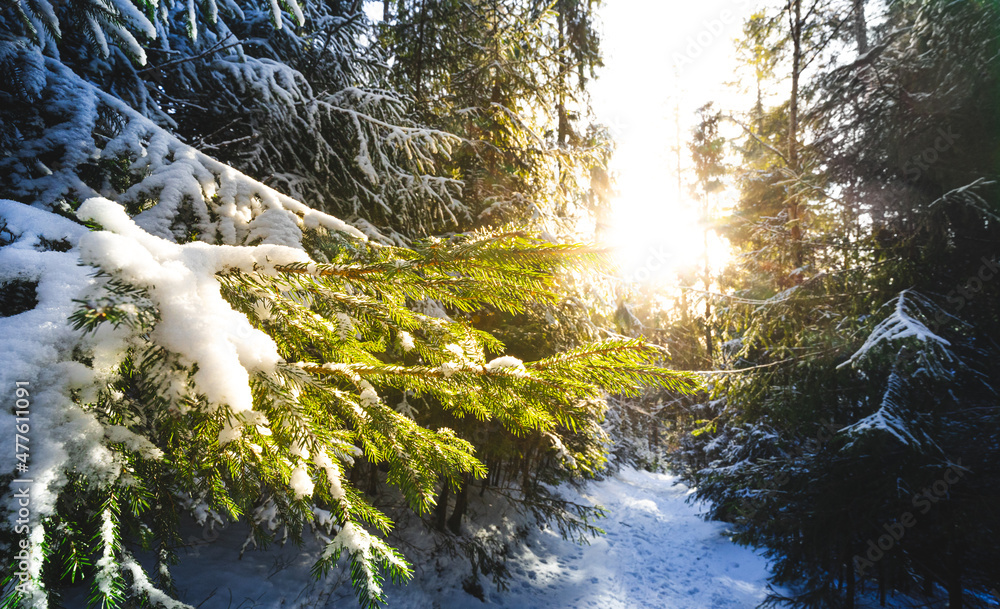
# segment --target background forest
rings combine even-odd
[[[590,109],[589,88],[603,62],[597,0],[270,0],[7,0],[0,5],[0,385],[18,400],[6,415],[3,551],[5,607],[56,607],[82,585],[94,606],[182,606],[171,574],[187,529],[243,523],[246,551],[278,542],[320,541],[314,575],[346,569],[361,607],[381,605],[385,578],[407,581],[423,552],[458,555],[469,572],[465,591],[482,598],[481,577],[504,586],[512,547],[525,542],[523,529],[486,527],[502,504],[522,527],[553,527],[572,540],[597,532],[601,510],[566,498],[558,489],[627,465],[677,471],[739,542],[763,548],[773,568],[771,605],[854,608],[856,599],[897,592],[956,608],[995,604],[1000,583],[1000,441],[997,414],[1000,190],[1000,7],[990,0],[787,0],[748,14],[738,42],[740,104],[706,99],[671,176],[702,213],[702,231],[723,236],[733,252],[723,267],[694,251],[669,292],[615,278],[610,251],[580,242],[600,242],[613,210],[612,136]],[[32,476],[30,516],[19,521],[18,479]],[[408,547],[417,534],[433,541],[431,550]]]
[[[705,209],[705,229],[725,236],[734,249],[730,263],[718,273],[696,266],[680,282],[690,288],[659,318],[647,312],[642,323],[657,325],[680,367],[711,370],[708,393],[695,400],[652,394],[646,400],[673,429],[671,461],[711,507],[709,516],[733,523],[736,539],[767,549],[775,581],[789,587],[770,596],[770,604],[810,607],[853,607],[860,593],[875,589],[884,605],[888,593],[902,591],[927,601],[945,595],[950,608],[996,604],[998,510],[997,361],[998,337],[998,151],[998,39],[1000,15],[994,2],[838,2],[793,0],[758,11],[747,19],[737,44],[745,106],[705,105],[688,143],[690,196]]]

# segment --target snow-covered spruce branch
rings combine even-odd
[[[890,435],[903,446],[919,451],[933,450],[940,453],[941,449],[937,446],[932,437],[921,428],[921,417],[908,409],[905,405],[905,388],[908,381],[899,371],[893,370],[887,380],[882,400],[877,411],[840,430],[839,433],[851,439],[844,445],[843,450],[851,450],[859,440],[872,433],[882,433]]]
[[[456,237],[446,242],[432,240],[414,243],[412,250],[381,248],[376,250],[379,260],[347,264],[295,264],[279,266],[280,272],[347,281],[361,291],[384,289],[376,278],[388,275],[393,278],[394,288],[402,295],[415,300],[432,299],[466,312],[485,304],[512,313],[523,309],[524,303],[530,300],[552,302],[556,298],[550,281],[552,272],[559,267],[588,265],[603,262],[606,251],[582,245],[554,244],[530,237],[527,233],[500,230],[480,232]]]
[[[444,132],[415,125],[406,118],[405,100],[384,89],[377,53],[370,49],[361,50],[358,38],[367,26],[363,19],[339,19],[326,14],[324,5],[273,4],[262,13],[259,7],[228,1],[217,7],[214,2],[196,4],[164,3],[149,15],[153,29],[142,34],[174,58],[156,69],[167,74],[144,81],[148,73],[123,64],[119,71],[115,64],[128,63],[114,45],[107,49],[108,61],[73,66],[86,81],[106,83],[108,71],[115,71],[113,93],[144,114],[192,141],[199,141],[226,161],[256,175],[278,175],[273,184],[321,209],[342,214],[368,215],[396,241],[402,226],[421,227],[427,232],[471,222],[471,213],[460,200],[462,183],[446,175],[435,175],[437,163],[448,156],[456,138]],[[309,29],[300,33],[279,28],[283,20],[271,11],[286,10],[301,24],[301,7],[317,24],[348,23],[320,53],[309,41]],[[52,152],[38,149],[65,139],[47,137],[24,147],[26,166],[17,173],[34,178],[57,167],[57,175],[48,182],[63,182],[68,164],[74,172],[77,163],[51,163]],[[39,95],[38,75],[30,72],[40,55],[36,49],[22,49],[9,62],[29,68],[12,70],[23,75],[29,99]],[[241,117],[242,129],[249,127],[257,135],[224,133],[206,141],[206,124],[216,124],[212,116]],[[52,194],[52,199],[83,199],[97,194],[118,200],[105,185]],[[313,55],[318,68],[307,77],[291,67],[301,55]],[[110,155],[89,154],[89,138],[75,137],[86,145],[75,160],[111,162]],[[61,7],[50,16],[54,24],[76,27]],[[197,60],[224,49],[236,37],[231,53],[212,61]],[[89,118],[80,112],[73,120],[61,121],[61,127],[86,125]],[[278,30],[254,29],[247,24],[273,20]],[[40,157],[54,167],[34,167]],[[4,196],[23,198],[13,189]]]
[[[348,483],[343,472],[357,456],[388,465],[388,480],[400,488],[414,509],[425,513],[434,505],[439,478],[454,480],[486,474],[468,443],[445,429],[427,430],[383,402],[386,391],[416,389],[438,398],[452,412],[496,419],[513,432],[578,427],[572,400],[611,391],[629,392],[640,382],[684,384],[681,376],[650,365],[660,352],[633,342],[582,349],[529,366],[507,356],[484,362],[483,351],[502,348],[492,337],[458,324],[411,313],[403,307],[409,286],[399,284],[396,263],[366,274],[371,290],[358,292],[357,281],[280,272],[289,265],[315,265],[303,249],[273,242],[266,230],[257,232],[254,246],[217,245],[200,241],[182,243],[148,233],[115,202],[93,197],[77,211],[95,230],[73,232],[68,267],[82,259],[103,273],[60,297],[79,310],[75,320],[83,336],[62,324],[67,364],[78,354],[98,354],[99,371],[75,361],[72,390],[61,388],[51,412],[69,411],[85,418],[92,429],[67,444],[53,434],[51,446],[67,452],[50,461],[48,489],[54,498],[68,491],[67,480],[57,481],[72,465],[102,481],[98,491],[124,501],[134,493],[163,495],[165,483],[195,511],[214,510],[234,520],[262,509],[261,496],[271,502],[266,521],[298,537],[315,516],[314,507],[329,506],[343,534],[324,555],[328,561],[342,548],[350,554],[352,577],[363,605],[380,596],[379,564],[395,576],[406,576],[357,521],[388,524]],[[484,248],[476,263],[478,276],[496,276],[488,289],[504,294],[503,281],[525,284],[524,275],[546,286],[545,270],[558,267],[550,244],[527,245],[518,237],[481,246],[462,241],[432,243],[400,258],[400,265],[422,260],[443,261],[413,272],[412,286],[434,269]],[[317,232],[314,256],[327,259],[398,250],[360,245],[353,250],[318,224],[300,229]],[[166,540],[175,535],[158,511],[175,507],[129,503],[137,507],[118,516],[122,530],[145,523]],[[391,360],[419,353],[436,371],[380,364],[391,344]],[[91,525],[53,509],[43,514],[56,525],[36,524],[40,531],[64,523],[84,532]],[[78,451],[96,449],[118,467],[102,471],[77,458]],[[311,366],[343,371],[345,383],[310,379]],[[283,362],[336,357],[345,364],[308,363],[295,369]],[[131,576],[133,594],[151,596],[143,578]],[[129,558],[120,552],[110,568],[131,570]],[[270,526],[254,528],[255,537],[273,535]],[[484,382],[470,382],[466,370],[478,370]],[[41,550],[40,561],[55,560],[54,549]],[[6,214],[16,220],[21,206],[12,202]],[[457,302],[469,300],[468,288],[453,294]],[[36,587],[29,593],[44,603],[45,591]],[[523,290],[510,289],[520,303],[529,297]],[[512,258],[502,256],[504,244],[514,247]],[[76,502],[88,502],[88,494],[77,494]],[[55,424],[51,434],[65,433]],[[530,268],[519,275],[517,264]]]
[[[956,319],[921,294],[909,289],[901,292],[883,306],[890,309],[890,313],[876,325],[863,344],[852,356],[837,366],[841,368],[856,364],[868,356],[879,347],[901,342],[907,339],[913,339],[932,348],[936,347],[940,348],[945,359],[954,359],[949,349],[951,345],[949,341],[930,330],[923,320],[932,315],[943,314],[945,319]]]
[[[331,216],[316,211],[241,174],[185,144],[120,101],[77,76],[59,61],[46,57],[36,69],[48,84],[46,114],[64,119],[48,128],[44,138],[27,142],[0,165],[0,171],[8,172],[7,194],[48,206],[58,206],[66,201],[108,194],[116,201],[140,212],[135,221],[150,233],[167,238],[186,238],[189,230],[204,240],[235,244],[256,241],[294,246],[300,242],[302,228],[320,226],[364,238],[356,229]],[[80,177],[87,167],[96,164],[125,164],[131,185],[117,193],[107,183],[91,186]],[[117,132],[98,148],[92,134],[101,130],[109,115],[121,122]],[[37,175],[38,159],[60,151],[62,155],[55,169],[43,166],[41,176]],[[179,224],[178,217],[187,216],[190,220]]]

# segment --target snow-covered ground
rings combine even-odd
[[[510,559],[509,589],[500,593],[482,576],[483,601],[462,589],[471,571],[465,558],[438,557],[431,562],[415,565],[418,575],[409,585],[387,585],[388,609],[472,609],[490,607],[510,609],[752,609],[768,595],[766,561],[753,550],[733,544],[726,534],[726,524],[701,520],[699,504],[686,502],[691,491],[669,475],[625,469],[607,479],[589,483],[582,492],[566,490],[566,499],[603,506],[609,515],[598,523],[607,533],[584,546],[563,539],[553,531],[532,532]],[[345,568],[317,581],[309,572],[321,547],[314,540],[301,549],[290,543],[263,551],[249,550],[238,560],[246,530],[230,526],[220,534],[194,529],[184,536],[190,546],[181,551],[182,563],[171,569],[182,600],[200,609],[355,609],[357,605]],[[891,593],[886,607],[901,609],[944,607],[945,599],[915,599]],[[425,543],[430,537],[417,535],[401,548],[411,559],[428,553]],[[63,597],[63,606],[72,609],[86,606],[87,591],[81,586]],[[859,609],[879,607],[875,590],[870,587],[856,600]]]
[[[516,555],[511,570],[515,575],[507,592],[487,591],[486,600],[489,605],[514,609],[612,609],[641,607],[678,609],[753,608],[766,596],[766,562],[752,550],[734,545],[724,534],[724,525],[699,519],[699,507],[685,502],[690,490],[675,483],[673,476],[624,469],[615,476],[589,484],[581,499],[605,506],[609,515],[598,524],[608,533],[584,547],[562,539],[554,532],[533,533],[526,548]],[[408,587],[391,589],[389,597],[392,609],[466,609],[484,604],[459,589],[430,591],[418,581]]]
[[[611,609],[645,607],[653,609],[752,608],[766,596],[766,561],[751,550],[734,545],[725,535],[725,525],[699,519],[699,507],[685,502],[690,491],[668,475],[626,469],[604,480],[590,483],[575,501],[605,506],[609,515],[598,523],[607,533],[584,546],[563,539],[554,531],[533,532],[511,559],[509,590],[500,593],[483,578],[485,602],[464,592],[461,582],[468,576],[468,563],[422,565],[419,576],[408,585],[387,587],[389,609],[468,609],[486,605],[514,609]],[[220,535],[196,531],[186,537],[191,546],[181,552],[183,561],[172,570],[182,600],[202,609],[320,609],[357,607],[345,573],[334,573],[319,583],[309,573],[316,553],[290,545],[262,551],[249,551],[237,560],[244,537],[230,527]]]

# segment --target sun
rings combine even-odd
[[[728,242],[707,225],[700,201],[691,200],[685,183],[691,179],[686,142],[696,122],[696,110],[712,99],[722,107],[747,107],[746,94],[726,84],[739,67],[732,40],[741,34],[742,20],[735,13],[750,10],[750,5],[716,0],[695,3],[657,2],[608,2],[601,12],[604,36],[605,66],[591,88],[594,113],[611,133],[616,148],[610,164],[618,190],[601,239],[614,250],[622,279],[633,282],[692,285],[687,279],[693,272],[702,277],[706,258],[712,271],[722,269],[731,258]],[[733,197],[731,193],[709,202],[715,218],[721,216]],[[681,154],[681,186],[678,185],[678,148]],[[708,28],[712,36],[701,36]]]
[[[641,165],[648,163],[663,166],[655,154],[645,154],[629,162],[617,172],[617,196],[613,198],[602,241],[612,249],[619,276],[625,283],[671,285],[694,275],[703,276],[706,263],[715,272],[729,262],[730,250],[727,241],[708,225],[701,203],[679,194],[675,176]]]

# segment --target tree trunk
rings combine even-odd
[[[443,532],[445,529],[447,512],[447,508],[449,492],[449,486],[447,481],[443,481],[442,489],[438,497],[434,512],[434,527]]]
[[[802,60],[802,35],[801,0],[792,0],[790,6],[791,31],[793,48],[792,61],[792,85],[789,109],[788,144],[788,162],[789,168],[797,177],[799,173],[799,156],[798,143],[799,119],[798,114],[799,82]],[[803,259],[802,248],[802,228],[800,222],[800,205],[797,194],[789,197],[789,202],[786,209],[791,233],[791,242],[793,263],[797,269],[802,266]],[[797,188],[793,182],[792,188]]]
[[[496,460],[490,459],[486,459],[487,473],[483,478],[481,484],[481,489],[478,496],[482,497],[495,478],[495,469],[499,466]]]
[[[428,0],[422,0],[419,16],[418,31],[414,79],[414,91],[415,99],[418,103],[423,101],[422,90],[425,38],[425,27],[427,7]]]
[[[854,30],[859,55],[864,55],[868,51],[867,28],[865,13],[865,0],[853,0],[853,8]]]
[[[846,590],[845,609],[854,609],[856,592],[855,588],[856,584],[855,579],[855,568],[852,560],[849,556],[845,561],[846,581]]]
[[[565,95],[566,87],[565,83],[567,63],[565,57],[565,18],[562,10],[560,7],[557,11],[558,41],[559,65],[559,76],[557,82],[559,89],[559,99],[557,108],[558,116],[558,144],[560,148],[565,147],[567,142],[569,130],[565,103],[566,99]]]
[[[379,473],[378,466],[374,464],[370,464],[368,474],[368,493],[371,495],[376,495],[378,491],[379,479]]]
[[[471,481],[467,475],[460,489],[456,495],[456,501],[455,508],[447,523],[448,528],[454,535],[459,535],[461,530],[461,521],[467,509],[468,503],[468,492]]]
[[[703,209],[703,218],[706,223],[706,227],[703,232],[704,264],[704,273],[703,280],[705,292],[705,335],[707,358],[710,366],[712,361],[714,350],[712,327],[710,319],[711,319],[712,310],[711,301],[707,293],[711,291],[711,278],[710,263],[708,251],[709,244],[708,237],[709,229],[707,228],[708,214],[708,203],[706,199]]]
[[[539,436],[533,436],[530,440],[526,440],[526,444],[522,464],[523,468],[521,473],[522,475],[522,492],[527,494],[532,485],[533,479],[532,474],[534,473],[532,467],[535,449],[539,442]]]

